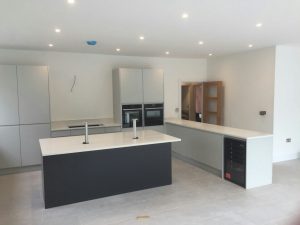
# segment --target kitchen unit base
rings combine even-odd
[[[216,171],[221,171],[222,177],[227,180],[237,184],[247,189],[258,187],[270,184],[272,184],[272,153],[273,139],[272,135],[259,132],[214,125],[183,120],[171,120],[166,122],[166,130],[168,134],[182,139],[182,141],[172,145],[173,151],[189,160],[193,164],[198,166],[211,172],[211,167]]]
[[[29,172],[34,171],[41,171],[41,166],[39,165],[36,165],[32,166],[16,167],[12,168],[0,169],[0,176],[5,175],[21,173]]]
[[[120,148],[56,155],[43,156],[44,197],[45,208],[49,208],[79,202],[109,196],[150,188],[172,184],[171,157],[171,143],[158,144],[135,146]]]
[[[191,158],[186,157],[174,151],[172,151],[172,156],[177,159],[181,160],[185,162],[200,168],[222,178],[222,170],[219,170],[205,164]]]

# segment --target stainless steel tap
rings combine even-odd
[[[89,144],[88,135],[88,122],[85,122],[85,142],[84,140],[83,144]]]

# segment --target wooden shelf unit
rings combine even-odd
[[[221,81],[215,81],[211,82],[203,82],[203,122],[206,123],[210,123],[218,125],[223,125],[223,95],[224,97],[223,89],[223,85]]]

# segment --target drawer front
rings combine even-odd
[[[51,137],[61,137],[72,136],[76,136],[85,135],[85,129],[71,129],[67,131],[55,131],[51,132]],[[101,127],[97,128],[89,128],[89,135],[95,134],[110,133],[119,132],[121,131],[121,127]]]
[[[104,133],[104,128],[93,128],[89,129],[89,134],[100,134]]]
[[[63,130],[61,131],[53,131],[51,132],[51,136],[52,138],[59,137],[65,137],[70,136],[70,130]]]
[[[85,129],[71,129],[70,132],[71,137],[72,136],[77,136],[86,134],[85,133]]]
[[[109,133],[120,132],[121,131],[121,127],[105,127],[105,133]]]
[[[104,133],[104,128],[89,128],[88,133],[89,135],[96,134],[100,134]],[[71,129],[71,136],[76,136],[85,135],[85,130],[84,128],[82,129]]]

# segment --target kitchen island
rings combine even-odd
[[[171,143],[180,141],[180,139],[154,131],[148,130],[138,132],[138,139],[133,139],[132,132],[124,132],[90,135],[89,140],[91,144],[82,144],[84,137],[80,136],[41,139],[40,142],[43,166],[44,196],[45,208],[49,208],[103,197],[171,184],[172,182],[171,159]]]

